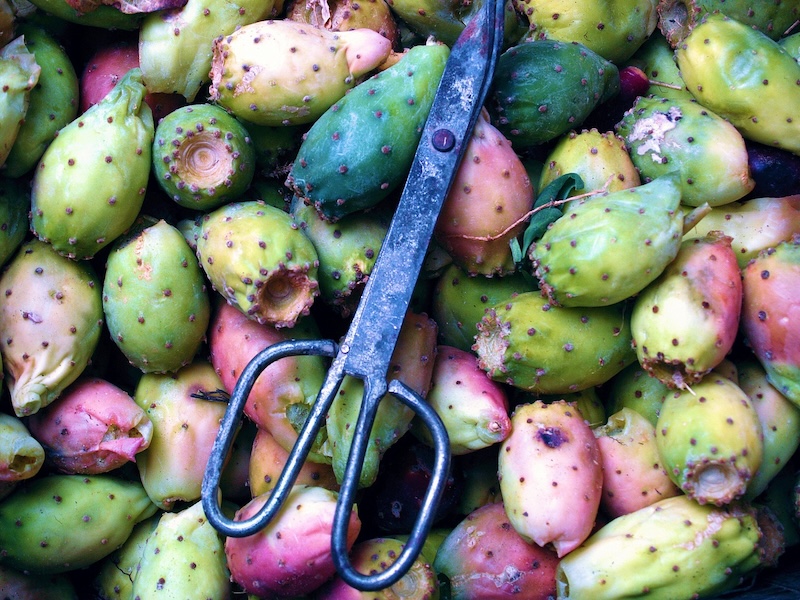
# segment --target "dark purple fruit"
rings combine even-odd
[[[613,131],[616,124],[622,120],[624,112],[632,107],[637,97],[645,95],[650,85],[647,75],[640,68],[633,66],[627,66],[619,70],[619,93],[597,107],[582,124],[583,129],[594,128],[601,132]]]
[[[753,198],[766,197],[772,197],[776,198],[800,194],[800,156],[785,150],[746,140],[746,146],[751,176],[756,183],[755,187],[748,196]]]

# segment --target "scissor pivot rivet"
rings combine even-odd
[[[453,133],[446,129],[437,129],[432,136],[432,144],[437,151],[446,152],[452,150],[455,145],[455,137]]]

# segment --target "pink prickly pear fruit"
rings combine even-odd
[[[498,472],[502,497],[506,512],[513,527],[522,537],[540,546],[551,544],[558,556],[562,557],[578,547],[592,532],[601,502],[603,475],[599,447],[591,429],[577,410],[567,402],[559,400],[548,404],[538,401],[518,406],[512,415],[512,433],[503,443],[499,453]]]
[[[249,466],[249,482],[252,498],[267,493],[272,490],[285,465],[290,453],[280,445],[269,431],[262,428],[258,428],[252,445]],[[322,487],[337,492],[339,487],[331,466],[327,464],[317,463],[307,460],[301,469],[296,480],[296,484]]]
[[[335,569],[331,552],[331,538],[333,518],[337,499],[335,492],[316,486],[297,485],[292,489],[282,509],[264,529],[250,536],[238,538],[228,537],[225,543],[225,551],[232,580],[247,592],[262,598],[306,595],[314,591],[334,575]],[[263,494],[254,498],[236,512],[236,520],[244,520],[253,516],[267,501],[269,494]],[[354,509],[348,522],[347,549],[351,549],[361,529],[361,523]]]
[[[792,239],[760,252],[742,271],[743,299],[741,321],[741,329],[746,343],[767,372],[767,380],[786,397],[800,406],[800,329],[795,325],[800,317],[800,306],[796,297],[800,284],[800,234],[796,234]]]
[[[28,419],[28,425],[33,435],[44,446],[48,462],[61,472],[71,474],[96,474],[108,472],[136,459],[136,455],[149,446],[153,433],[153,425],[144,410],[136,404],[129,394],[114,384],[104,379],[86,376],[81,378],[70,386],[57,400]]]
[[[12,484],[33,477],[39,472],[45,461],[45,451],[39,441],[32,436],[27,426],[20,418],[0,411],[0,485]]]
[[[451,256],[454,262],[470,275],[502,275],[515,270],[509,242],[521,233],[534,200],[534,187],[521,160],[506,137],[492,125],[487,112],[482,110],[466,149],[465,158],[460,165],[449,193],[445,200],[434,231],[435,239]]]
[[[701,238],[683,241],[676,257],[655,281],[650,284],[636,297],[631,314],[631,326],[634,346],[639,362],[645,370],[671,388],[683,389],[699,381],[722,361],[731,350],[737,335],[742,303],[742,282],[736,256],[731,246],[731,238],[718,231]]]
[[[677,495],[682,492],[671,480],[661,464],[655,439],[655,426],[646,418],[630,408],[623,408],[610,416],[607,423],[593,430],[598,444],[603,472],[603,491],[601,506],[607,515],[613,518],[638,510],[665,498]]]
[[[297,438],[299,429],[319,391],[326,368],[324,360],[320,357],[309,356],[305,357],[288,357],[275,362],[264,369],[255,382],[245,403],[244,412],[258,427],[269,431],[280,446],[287,451],[291,450]],[[313,334],[314,323],[306,318],[290,330],[280,329],[268,324],[262,324],[250,319],[236,308],[226,303],[219,302],[213,315],[208,334],[211,363],[228,393],[232,392],[242,372],[253,357],[261,351],[278,342],[293,338],[308,337]],[[309,455],[314,462],[330,462],[317,449]]]
[[[436,572],[447,577],[450,587],[452,600],[500,600],[508,598],[517,598],[521,600],[545,600],[555,597],[556,585],[555,574],[559,559],[553,549],[529,543],[512,527],[502,502],[485,505],[473,511],[456,525],[440,546],[433,565]]]
[[[509,415],[509,402],[505,388],[501,384],[490,379],[478,365],[477,358],[474,354],[452,346],[438,345],[432,376],[432,384],[426,399],[441,418],[449,436],[451,453],[455,455],[465,454],[504,441],[511,431],[511,423]],[[412,432],[427,443],[432,444],[430,433],[417,419],[412,422]]]

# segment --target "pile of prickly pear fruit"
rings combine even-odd
[[[227,539],[206,520],[200,500],[203,475],[231,393],[251,358],[286,339],[342,338],[372,273],[453,42],[483,3],[325,0],[131,0],[0,0],[0,597],[50,599],[314,599],[375,598],[491,599],[742,598],[793,572],[792,558],[800,547],[800,24],[800,1],[688,0],[507,0],[504,47],[488,97],[442,211],[387,373],[411,387],[436,410],[450,435],[451,470],[423,550],[401,582],[372,594],[352,589],[336,572],[329,544],[335,506],[360,407],[364,382],[346,377],[280,514],[259,533]],[[408,407],[389,395],[382,401],[367,446],[355,506],[346,523],[349,558],[363,574],[385,570],[406,543],[433,469],[430,432]],[[270,364],[251,389],[219,487],[224,513],[246,519],[265,504],[322,385],[329,359],[300,355]]]

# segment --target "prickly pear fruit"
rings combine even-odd
[[[362,82],[334,103],[314,123],[306,134],[285,183],[301,198],[311,204],[327,219],[334,221],[347,214],[375,206],[404,180],[409,170],[440,79],[449,53],[449,48],[438,42],[413,46],[397,63]]]
[[[633,162],[645,182],[676,170],[680,173],[681,204],[688,206],[699,206],[706,202],[711,206],[719,206],[741,199],[754,189],[755,182],[750,175],[748,156],[745,140],[734,126],[693,99],[664,98],[653,95],[639,98],[614,129],[624,140]]]
[[[24,36],[19,36],[0,49],[0,82],[4,91],[0,99],[0,146],[0,167],[4,164],[18,136],[19,131],[29,107],[31,92],[37,83],[42,69],[36,62],[35,55],[26,47]]]
[[[743,504],[722,508],[711,505],[701,505],[683,494],[662,500],[647,507],[612,520],[591,536],[583,546],[560,560],[556,574],[558,598],[607,600],[645,595],[649,598],[663,599],[712,597],[739,585],[744,577],[762,565],[762,555],[759,545],[761,534],[754,510]]]
[[[219,104],[239,118],[259,125],[280,126],[312,123],[355,86],[359,78],[369,73],[387,58],[391,50],[391,42],[376,31],[365,28],[336,32],[286,19],[253,22],[214,40],[210,93],[211,100]]]
[[[656,443],[656,433],[654,425],[646,418],[630,408],[622,408],[620,411],[613,413],[605,424],[593,429],[598,444],[603,472],[603,490],[601,506],[607,515],[613,518],[636,511],[665,498],[677,495],[682,492],[671,480],[661,464]]]
[[[149,446],[154,427],[143,409],[139,407],[128,393],[109,381],[100,378],[85,376],[80,378],[72,384],[52,403],[28,418],[28,426],[35,438],[44,446],[48,460],[58,471],[71,474],[96,474],[108,472],[136,459],[136,454]]]
[[[210,211],[241,196],[252,182],[256,167],[255,149],[245,128],[240,122],[220,107],[212,104],[193,104],[175,110],[164,117],[156,127],[153,148],[153,172],[159,185],[177,204],[191,209]]]
[[[45,457],[44,449],[38,440],[32,436],[26,424],[16,416],[0,412],[0,482],[9,483],[25,480],[35,476],[40,470],[44,463]]]
[[[744,495],[750,481],[759,468],[763,458],[763,437],[758,415],[746,393],[729,379],[711,373],[690,389],[676,391],[665,399],[656,426],[656,442],[663,466],[674,483],[688,496],[701,504],[711,503],[721,507]]]
[[[670,387],[684,388],[698,381],[720,363],[731,350],[737,334],[742,300],[742,286],[739,268],[730,238],[719,232],[711,232],[708,236],[683,242],[677,255],[660,276],[639,294],[634,301],[631,313],[631,326],[637,358],[644,369]]]
[[[19,417],[31,415],[49,404],[83,372],[98,344],[103,326],[103,317],[100,280],[89,263],[79,263],[62,256],[46,243],[31,239],[23,245],[8,265],[0,280],[0,331],[4,332],[0,351],[7,376],[6,381],[14,411]]]
[[[431,388],[425,399],[439,415],[448,433],[451,452],[455,455],[465,454],[503,441],[510,433],[509,402],[505,389],[501,384],[486,377],[486,373],[478,366],[477,358],[473,353],[453,347],[438,345],[432,375]],[[415,420],[412,424],[412,431],[422,440],[432,444],[432,440],[428,431],[421,423]]]
[[[292,20],[306,23],[333,31],[345,31],[362,28],[375,30],[389,40],[392,48],[400,48],[400,29],[396,21],[392,7],[384,0],[371,0],[365,3],[357,2],[350,0],[325,0],[321,2],[311,4],[300,0],[294,0],[286,3],[286,18]]]
[[[460,467],[464,479],[463,488],[455,510],[455,514],[465,516],[484,505],[501,501],[497,471],[499,444],[497,444],[468,454],[454,460]]]
[[[241,538],[228,537],[224,545],[232,580],[249,593],[261,597],[305,595],[317,589],[335,574],[335,568],[331,554],[331,536],[334,513],[338,494],[320,487],[300,485],[293,487],[283,507],[266,527],[253,535]],[[252,517],[267,501],[269,493],[254,498],[236,513],[237,521]],[[361,529],[361,523],[354,509],[347,523],[347,551],[351,549]]]
[[[547,404],[540,401],[517,406],[512,415],[512,431],[499,450],[498,473],[501,493],[507,515],[514,529],[524,538],[540,546],[551,544],[560,558],[579,546],[591,533],[598,513],[602,492],[603,475],[598,444],[593,432],[573,406],[563,400]]]
[[[648,79],[649,87],[647,91],[639,95],[646,96],[652,94],[666,98],[693,98],[692,94],[687,90],[674,59],[674,51],[660,30],[656,30],[626,63],[626,65],[639,67]]]
[[[527,542],[510,524],[503,502],[481,506],[469,514],[452,529],[440,546],[433,564],[435,571],[447,577],[452,600],[468,600],[478,598],[485,600],[500,600],[513,597],[528,598],[532,600],[545,600],[555,596],[555,572],[559,559],[552,549]]]
[[[200,264],[215,290],[250,318],[262,323],[271,323],[278,327],[293,327],[300,316],[307,315],[318,292],[318,255],[311,241],[302,233],[289,215],[281,210],[257,201],[231,202],[197,219],[196,251]]]
[[[93,476],[75,475],[52,475],[34,478],[25,482],[0,503],[0,549],[3,563],[13,568],[43,574],[64,572],[84,568],[102,559],[124,543],[137,523],[155,514],[157,507],[152,503],[139,482],[127,480],[107,474]]]
[[[676,61],[687,87],[699,103],[734,125],[744,138],[800,154],[800,124],[792,108],[800,103],[800,64],[777,43],[761,32],[743,23],[719,13],[708,14],[678,45],[675,52]]]
[[[652,425],[656,425],[662,404],[667,395],[672,393],[671,389],[657,378],[652,376],[636,361],[617,374],[609,381],[606,401],[609,414],[613,414],[625,408],[631,409],[648,419]]]
[[[198,358],[195,362],[171,374],[144,374],[136,387],[134,400],[145,411],[153,426],[153,432],[150,445],[138,454],[136,462],[142,485],[154,504],[165,510],[171,510],[178,501],[192,502],[199,498],[206,465],[228,403],[220,401],[219,392],[223,386],[210,363]]]
[[[684,217],[679,208],[681,196],[677,175],[670,173],[640,186],[572,201],[566,210],[528,250],[534,273],[551,302],[566,307],[612,305],[638,293],[657,277],[676,256],[681,245]]]
[[[283,2],[279,0],[240,0],[234,3],[223,0],[188,0],[179,8],[156,11],[145,16],[139,30],[139,56],[142,73],[151,92],[181,94],[187,101],[192,102],[203,85],[209,81],[213,54],[212,46],[217,37],[230,34],[238,28],[271,17],[282,8]]]
[[[45,576],[25,572],[0,564],[0,597],[18,600],[80,600],[76,589],[69,575],[63,574],[57,574]]]
[[[499,58],[493,85],[487,106],[499,131],[508,138],[517,150],[542,144],[578,127],[599,104],[611,97],[619,90],[619,79],[617,67],[580,43],[538,40],[521,43],[505,51]]]
[[[574,392],[604,383],[635,360],[635,353],[631,346],[630,323],[623,303],[600,307],[558,307],[552,305],[536,291],[517,295],[487,311],[478,326],[478,334],[473,349],[479,358],[479,365],[493,379],[525,390],[547,394],[556,394]]]
[[[110,337],[130,362],[144,372],[173,372],[192,361],[205,338],[211,312],[210,301],[203,272],[183,235],[177,228],[163,220],[142,216],[133,227],[115,242],[107,259],[103,288],[103,306]]]
[[[29,191],[25,182],[21,179],[4,178],[0,179],[0,268],[14,255],[25,239],[28,231],[28,212],[30,205]]]
[[[798,307],[794,297],[800,283],[800,235],[795,235],[791,241],[784,241],[771,248],[762,251],[742,271],[743,299],[741,321],[741,329],[745,340],[767,373],[767,380],[781,393],[794,403],[800,405],[800,334],[794,325]]]
[[[31,227],[39,238],[52,244],[57,251],[72,258],[81,259],[90,258],[118,237],[133,224],[142,207],[150,173],[154,127],[151,109],[143,102],[145,90],[139,69],[131,69],[103,100],[62,128],[44,152],[33,175],[31,198]]]
[[[131,598],[207,599],[212,598],[223,600],[231,597],[231,586],[226,561],[223,538],[207,520],[202,508],[203,504],[199,501],[175,513],[166,512],[161,515],[157,525],[146,541],[132,586]]]

